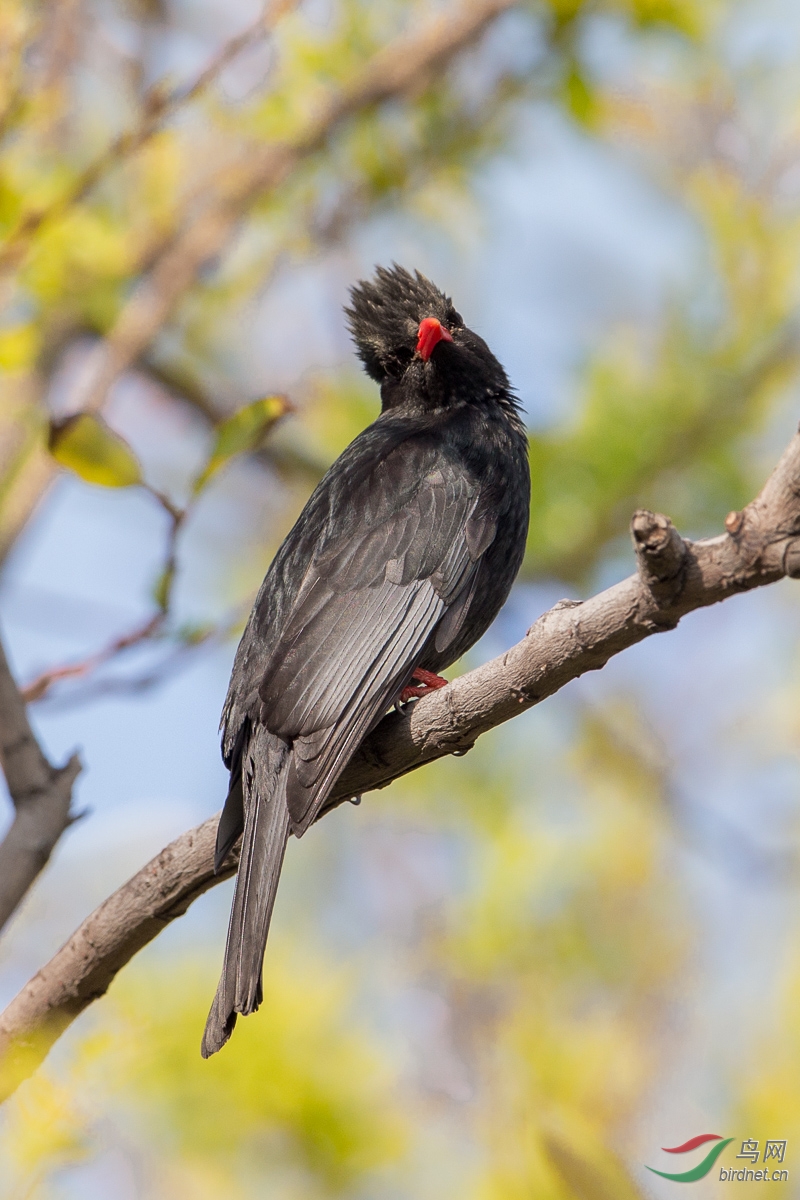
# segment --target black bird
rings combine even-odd
[[[223,756],[232,778],[217,837],[217,870],[241,833],[243,841],[221,978],[201,1044],[204,1058],[219,1050],[231,1035],[238,1014],[253,1013],[262,999],[262,965],[271,914],[289,832],[301,836],[318,815],[333,786],[362,740],[395,702],[444,684],[437,673],[460,657],[488,628],[506,599],[522,561],[528,524],[530,482],[526,433],[505,372],[482,339],[466,327],[450,301],[426,277],[395,266],[354,287],[346,312],[356,347],[368,374],[381,385],[382,413],[341,455],[320,482],[269,568],[238,649],[222,717]]]

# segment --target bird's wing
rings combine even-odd
[[[479,559],[494,537],[495,527],[484,511],[479,485],[457,464],[408,443],[382,461],[342,502],[341,516],[333,504],[327,529],[335,531],[323,539],[308,568],[267,661],[260,687],[261,719],[271,732],[293,743],[286,798],[296,833],[301,833],[313,821],[335,781],[363,737],[406,685],[423,649],[433,634],[439,651],[445,650],[460,628],[473,595]]]

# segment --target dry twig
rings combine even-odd
[[[78,661],[47,669],[22,688],[20,693],[24,703],[33,703],[46,697],[55,684],[70,679],[84,678],[90,675],[125,651],[152,639],[160,630],[165,620],[165,613],[159,611],[143,624],[125,634],[114,639],[102,649]]]
[[[165,511],[170,522],[164,563],[158,586],[159,607],[153,615],[126,633],[118,636],[100,650],[86,656],[80,660],[45,670],[21,689],[21,698],[26,703],[33,703],[47,696],[55,684],[70,679],[85,678],[131,648],[152,640],[162,634],[167,621],[177,567],[177,550],[178,538],[189,512],[189,506],[181,510],[167,496],[146,484],[141,484]]]

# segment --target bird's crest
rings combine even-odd
[[[413,274],[394,263],[391,268],[377,267],[374,280],[360,282],[351,288],[351,306],[344,308],[359,355],[369,375],[380,382],[385,376],[402,373],[414,354],[420,324],[426,317],[435,317],[448,328],[464,324],[449,298],[418,270]]]

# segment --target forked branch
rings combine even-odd
[[[0,846],[0,929],[4,926],[48,860],[57,841],[75,818],[71,810],[72,786],[82,766],[75,754],[63,767],[55,768],[48,761],[38,744],[29,723],[23,701],[0,644],[0,761],[15,811],[14,819]]]

